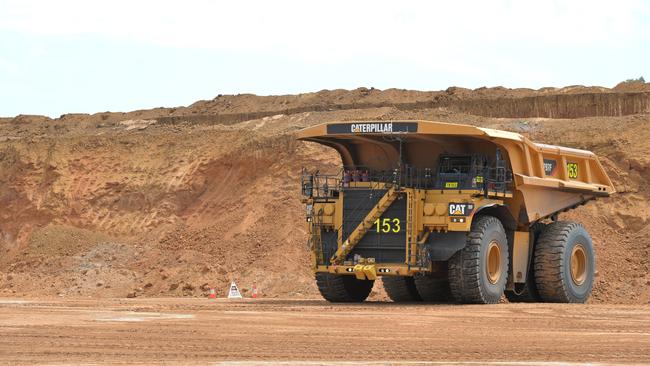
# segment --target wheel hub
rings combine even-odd
[[[498,283],[498,282],[501,277],[502,270],[501,265],[501,252],[498,241],[492,240],[489,245],[487,249],[486,262],[486,269],[487,277],[490,283],[494,284]]]
[[[571,276],[574,283],[579,286],[585,282],[587,275],[587,260],[585,248],[582,244],[577,244],[573,249],[571,254],[570,269]]]

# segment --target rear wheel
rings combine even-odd
[[[422,300],[415,285],[413,277],[393,276],[384,276],[382,278],[384,289],[393,302],[407,302],[420,301]]]
[[[535,280],[540,297],[546,302],[575,303],[584,303],[589,297],[593,287],[595,267],[595,256],[592,241],[589,235],[582,225],[574,222],[564,221],[559,221],[548,225],[541,235],[535,249]]]
[[[369,296],[375,281],[367,280],[357,280],[354,276],[344,275],[338,275],[327,273],[316,273],[316,280],[318,288],[321,294],[327,301],[334,302],[362,302]]]
[[[509,256],[508,246],[505,231],[500,221],[492,216],[482,216],[475,219],[472,223],[471,230],[468,234],[466,246],[452,256],[448,263],[448,274],[451,293],[455,301],[462,303],[473,303],[490,304],[497,303],[503,295],[507,279]]]
[[[423,301],[430,302],[449,302],[451,298],[451,292],[448,280],[445,278],[437,277],[429,275],[419,275],[414,278],[415,285],[419,294]]]

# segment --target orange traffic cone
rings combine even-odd
[[[255,282],[252,286],[252,298],[258,298],[258,290],[256,285]]]
[[[208,298],[211,299],[216,299],[216,294],[215,289],[211,288],[209,294]]]

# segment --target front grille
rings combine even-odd
[[[406,246],[406,195],[402,193],[379,219],[380,225],[379,232],[374,224],[348,256],[346,260],[353,260],[355,253],[364,258],[374,258],[379,263],[404,263]],[[345,240],[387,191],[385,190],[353,189],[346,189],[343,195],[343,240]],[[383,232],[381,224],[384,218],[390,219],[390,229],[388,233]],[[397,233],[397,225],[395,219],[399,220],[399,230]]]

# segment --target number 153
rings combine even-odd
[[[400,222],[399,218],[384,218],[380,220],[380,219],[375,220],[374,224],[376,228],[376,233],[388,233],[392,232],[395,233],[399,233],[401,229]]]

